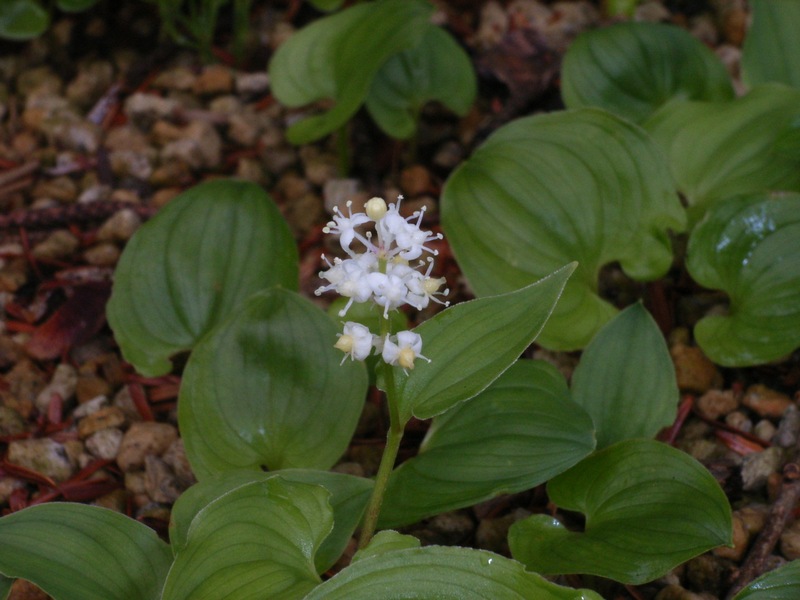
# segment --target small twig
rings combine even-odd
[[[726,596],[726,600],[731,600],[740,590],[765,571],[765,563],[775,547],[781,534],[790,520],[794,509],[800,499],[800,466],[797,461],[800,457],[800,448],[795,448],[794,454],[791,461],[784,466],[784,480],[780,492],[769,513],[766,524],[755,540],[740,570],[735,582]]]
[[[33,160],[16,167],[0,173],[0,187],[22,178],[32,173],[38,169],[40,164],[38,160]]]
[[[114,83],[109,88],[95,104],[87,115],[86,119],[91,122],[97,125],[104,125],[109,114],[113,114],[113,109],[119,104],[119,97],[122,91],[122,83]]]
[[[127,209],[133,210],[143,219],[150,218],[157,211],[154,207],[118,201],[100,201],[88,203],[80,203],[49,208],[16,211],[8,215],[0,215],[0,230],[21,228],[28,229],[44,229],[61,227],[73,223],[82,223],[106,219],[120,210]]]
[[[32,185],[34,181],[33,177],[28,177],[14,181],[4,186],[0,186],[0,199],[4,198],[12,194],[23,190]]]

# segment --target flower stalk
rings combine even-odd
[[[414,368],[416,359],[431,361],[421,353],[423,341],[420,335],[412,331],[392,332],[389,312],[407,303],[422,311],[431,301],[446,305],[450,303],[437,297],[449,294],[448,288],[441,291],[445,279],[431,277],[436,251],[430,244],[443,236],[420,229],[425,210],[417,211],[409,217],[402,217],[399,212],[401,199],[389,206],[382,198],[373,198],[365,204],[365,212],[352,213],[352,203],[347,203],[347,215],[335,208],[333,219],[322,231],[338,235],[345,258],[334,258],[333,262],[322,256],[329,268],[319,273],[320,278],[328,282],[314,291],[318,295],[333,290],[349,300],[338,315],[343,318],[354,303],[371,302],[383,309],[380,332],[375,334],[362,324],[346,320],[334,346],[345,354],[342,360],[364,360],[373,352],[384,360],[377,367],[383,371],[390,422],[387,440],[365,516],[359,540],[359,547],[366,546],[374,534],[390,476],[394,467],[406,423],[400,418],[399,399],[395,397],[395,366],[400,366],[407,377]],[[372,223],[375,231],[361,232],[360,227]],[[364,248],[359,252],[353,246],[357,244]],[[425,253],[429,254],[426,261],[419,258]],[[417,261],[413,267],[409,261]]]

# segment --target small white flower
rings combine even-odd
[[[383,342],[383,346],[381,354],[384,361],[391,365],[399,365],[405,370],[414,368],[414,362],[416,358],[421,358],[429,362],[431,360],[421,354],[422,344],[421,336],[411,331],[401,331],[396,336],[396,342],[387,335]]]
[[[429,231],[424,231],[420,229],[421,220],[424,213],[424,206],[423,209],[414,214],[419,217],[416,224],[406,222],[403,227],[398,230],[395,235],[395,243],[400,251],[399,256],[406,260],[413,260],[420,257],[424,250],[436,256],[439,252],[429,247],[425,245],[432,241],[439,240],[443,238],[442,234],[434,234]]]
[[[354,303],[373,302],[383,308],[383,316],[388,319],[388,312],[410,303],[421,311],[432,300],[446,306],[450,303],[434,297],[448,294],[449,290],[440,291],[445,282],[444,278],[432,278],[433,258],[428,258],[428,268],[423,274],[420,269],[425,261],[413,268],[408,261],[418,258],[425,252],[436,255],[437,251],[428,244],[443,237],[420,228],[424,214],[424,208],[405,219],[400,213],[401,196],[396,203],[387,205],[384,199],[374,197],[365,204],[365,212],[352,213],[351,202],[347,203],[347,217],[337,207],[332,221],[323,228],[324,232],[340,235],[340,243],[348,258],[335,258],[332,263],[323,255],[323,259],[328,268],[319,273],[320,278],[328,282],[315,290],[316,296],[332,290],[349,300],[339,314],[343,317]],[[342,351],[353,360],[364,360],[374,347],[388,364],[401,366],[405,371],[413,368],[417,358],[431,361],[421,354],[422,341],[419,335],[409,331],[400,332],[396,335],[374,336],[366,326],[348,321],[334,346]],[[372,230],[362,233],[356,229],[367,223],[374,223],[375,239]],[[350,247],[355,239],[364,247],[357,252]]]
[[[329,222],[323,228],[323,232],[336,234],[340,236],[340,244],[343,250],[352,255],[350,248],[353,239],[357,237],[361,239],[362,236],[355,231],[355,228],[370,221],[370,218],[364,213],[352,213],[352,202],[348,201],[346,205],[348,209],[349,216],[345,217],[337,207],[334,208],[334,213],[333,220]]]
[[[404,280],[396,275],[389,275],[375,272],[369,275],[367,279],[374,295],[374,302],[379,305],[384,307],[383,317],[388,319],[388,311],[395,309],[407,302],[408,289]]]
[[[415,271],[417,277],[407,279],[407,286],[409,290],[408,299],[409,304],[416,306],[420,310],[427,306],[430,300],[436,302],[445,306],[449,306],[449,301],[443,301],[434,296],[445,296],[450,293],[448,288],[441,291],[441,287],[447,282],[444,278],[434,278],[430,277],[434,261],[430,257],[427,271],[424,275]]]
[[[342,334],[338,334],[338,339],[334,347],[343,351],[345,355],[342,360],[342,364],[349,355],[352,360],[363,360],[369,356],[373,346],[373,336],[367,327],[358,323],[348,321],[344,325]]]

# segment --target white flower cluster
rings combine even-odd
[[[316,296],[328,291],[335,291],[349,300],[338,316],[345,316],[352,304],[371,301],[383,307],[383,317],[388,319],[388,312],[408,303],[421,311],[432,300],[445,306],[450,304],[435,297],[448,294],[449,290],[440,291],[445,279],[430,277],[434,261],[431,256],[414,267],[408,262],[420,258],[424,252],[434,255],[438,253],[427,244],[443,237],[420,228],[424,210],[417,211],[407,219],[399,214],[400,201],[387,205],[382,198],[373,198],[366,203],[364,213],[352,213],[351,202],[347,203],[348,212],[347,216],[337,209],[332,221],[322,230],[326,233],[339,234],[341,247],[349,258],[335,258],[333,263],[323,256],[329,268],[318,275],[329,283],[315,290]],[[374,347],[387,363],[401,366],[405,369],[413,368],[415,358],[428,359],[420,354],[422,343],[420,336],[410,331],[382,336],[374,335],[363,325],[348,320],[335,346],[353,359],[364,360]],[[375,235],[370,231],[363,234],[357,228],[368,223],[374,223]],[[363,251],[358,253],[352,247],[355,240],[363,246]],[[418,268],[425,267],[427,261],[427,268],[424,272]]]

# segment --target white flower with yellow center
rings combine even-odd
[[[373,336],[367,327],[361,324],[353,322],[346,322],[343,329],[343,333],[338,335],[338,339],[334,347],[343,351],[345,355],[342,360],[342,364],[348,356],[353,360],[363,360],[368,357],[373,347]]]
[[[426,252],[434,256],[439,253],[430,244],[442,238],[442,234],[421,230],[424,208],[405,218],[399,212],[402,198],[388,206],[384,200],[376,197],[365,203],[365,212],[352,213],[352,202],[347,203],[347,217],[337,208],[332,220],[323,228],[323,232],[339,235],[341,247],[349,258],[335,258],[333,262],[322,256],[329,269],[320,272],[319,276],[328,282],[315,290],[316,296],[332,290],[349,299],[346,305],[338,314],[344,317],[353,303],[372,302],[383,308],[383,317],[388,319],[390,311],[409,303],[420,311],[432,301],[448,306],[449,302],[434,297],[448,295],[449,289],[441,290],[446,280],[430,277],[435,261],[429,256],[427,269],[424,274],[418,269],[426,264],[421,259],[416,267],[410,266],[408,261],[417,259]],[[421,354],[422,341],[419,335],[409,331],[402,331],[393,336],[387,334],[382,337],[375,336],[363,325],[348,320],[335,346],[352,359],[364,360],[374,348],[387,364],[402,366],[403,370],[413,369],[415,358],[428,359]],[[374,223],[374,232],[361,233],[358,228],[369,223]],[[352,247],[357,240],[363,248],[361,253]]]
[[[381,354],[384,361],[391,365],[398,365],[405,370],[414,369],[414,363],[416,358],[421,358],[429,362],[431,361],[421,354],[422,344],[421,336],[411,331],[401,331],[395,336],[396,342],[388,335],[383,341],[382,350]]]

